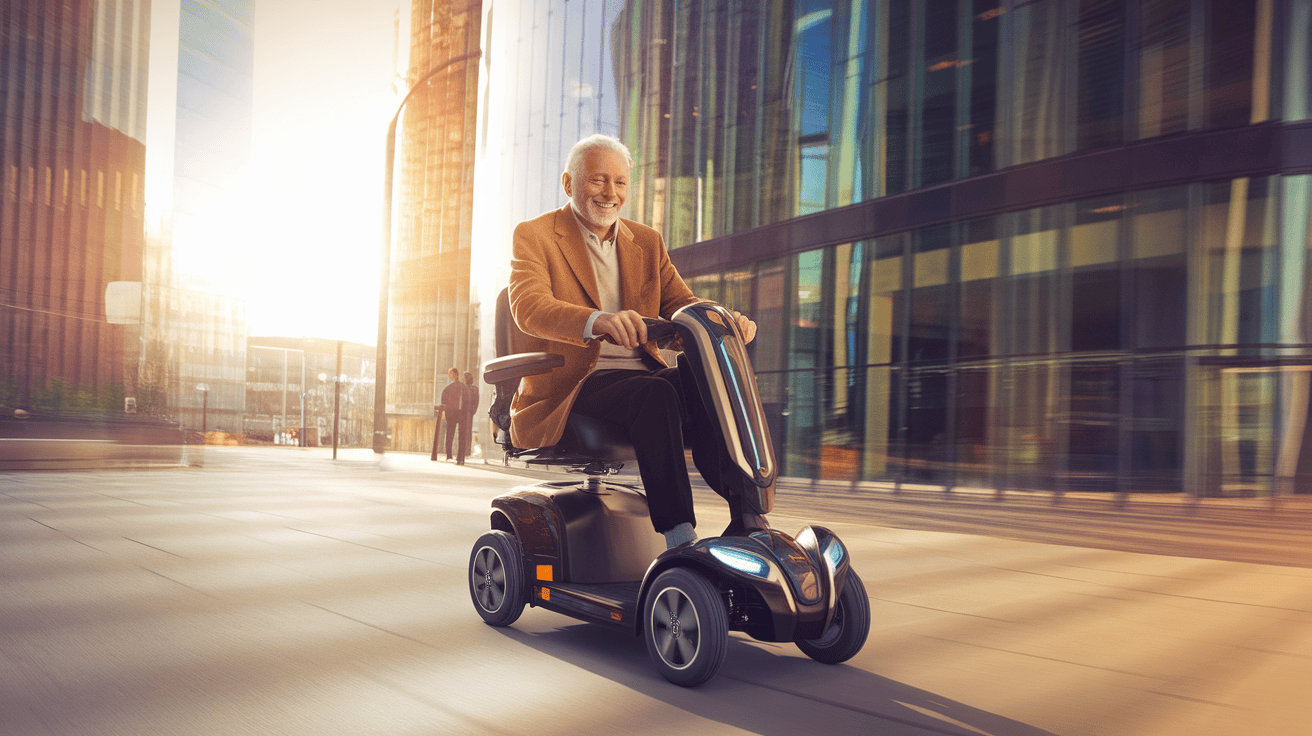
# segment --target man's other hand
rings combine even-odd
[[[744,315],[736,311],[730,310],[736,321],[738,327],[743,337],[745,344],[751,343],[755,336],[757,329],[756,323]]]
[[[645,322],[640,314],[632,310],[624,310],[616,313],[601,313],[593,323],[593,334],[599,337],[606,335],[610,336],[616,344],[627,349],[636,349],[647,340],[647,331]]]

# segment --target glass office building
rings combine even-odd
[[[1032,3],[991,0],[680,0],[666,4],[629,0],[610,29],[621,136],[636,154],[629,216],[662,229],[678,267],[699,293],[751,313],[761,327],[753,356],[786,475],[838,481],[890,481],[958,487],[1229,493],[1304,492],[1312,488],[1312,446],[1309,442],[1309,223],[1312,205],[1312,0],[1044,0]]]

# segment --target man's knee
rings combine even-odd
[[[667,413],[671,411],[678,414],[680,406],[680,396],[678,390],[667,380],[654,374],[643,378],[639,386],[635,388],[634,395],[642,409],[642,413]]]

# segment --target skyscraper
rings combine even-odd
[[[392,246],[387,379],[387,405],[393,449],[420,450],[431,444],[433,412],[448,369],[454,366],[462,372],[478,370],[477,325],[471,298],[471,236],[479,64],[472,56],[479,53],[482,6],[478,0],[417,0],[412,5],[410,59],[407,87],[419,86],[402,113],[397,141],[396,185],[397,225]]]

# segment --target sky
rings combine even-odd
[[[265,265],[243,278],[252,335],[304,336],[348,340],[372,345],[376,342],[384,154],[387,125],[400,99],[392,87],[395,60],[404,68],[407,51],[395,49],[395,16],[400,0],[256,0],[253,132],[252,160],[245,200],[250,253]],[[409,0],[405,1],[402,22],[408,21]]]

